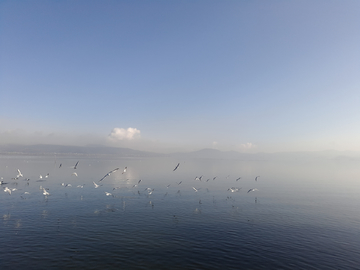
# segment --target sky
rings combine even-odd
[[[155,152],[190,151],[206,148],[244,152],[264,152],[343,150],[360,151],[360,1],[245,1],[213,1],[209,0],[177,1],[82,1],[25,1],[0,1],[0,144],[30,144],[101,145],[130,148]]]

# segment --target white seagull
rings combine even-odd
[[[47,189],[43,188],[43,195],[47,196],[51,194],[45,190]]]
[[[247,193],[254,191],[257,191],[259,189],[254,188],[249,190],[248,191]]]
[[[111,196],[112,194],[108,192],[105,192],[106,196]]]
[[[192,187],[195,192],[198,192],[200,189],[201,188],[197,189],[194,187]]]
[[[96,184],[93,180],[93,182],[96,189],[97,188],[101,186],[101,185]]]
[[[242,189],[241,188],[231,187],[233,188],[229,188],[228,191],[234,192],[238,192]]]
[[[18,173],[17,178],[22,177],[23,177],[23,175],[19,169],[17,169]]]
[[[9,194],[10,196],[11,194],[11,190],[7,187],[5,187],[4,192],[8,192]]]

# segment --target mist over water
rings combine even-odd
[[[1,236],[0,263],[1,268],[46,269],[52,268],[103,269],[325,269],[354,269],[360,265],[360,195],[360,169],[356,161],[319,160],[315,161],[249,161],[206,159],[142,158],[122,159],[75,156],[0,156],[0,176],[5,183],[2,187],[17,188],[10,194],[0,191]],[[98,182],[104,175],[117,168],[120,169]],[[25,175],[16,180],[10,179],[18,176],[17,168]],[[50,195],[45,196],[40,186],[47,188]],[[95,188],[93,181],[103,186]],[[237,188],[238,192],[231,192],[230,188]],[[258,190],[247,193],[252,187]],[[128,171],[122,173],[126,166]],[[112,193],[108,197],[105,192]],[[173,171],[179,162],[179,167]]]

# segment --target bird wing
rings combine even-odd
[[[179,167],[180,163],[179,162],[173,170],[174,171]]]

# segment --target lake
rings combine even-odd
[[[2,155],[0,159],[0,176],[11,193],[0,191],[1,230],[0,265],[2,269],[236,269],[358,269],[360,264],[360,168],[357,160],[249,161],[206,159],[146,158],[124,158],[84,156],[29,156]],[[118,170],[99,180],[118,167]],[[23,175],[16,179],[19,170]],[[95,188],[94,182],[101,186]]]

